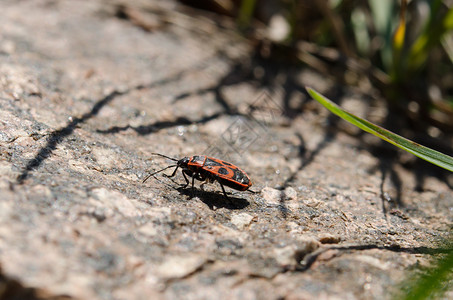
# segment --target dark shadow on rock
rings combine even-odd
[[[397,148],[380,139],[377,144],[373,145],[366,144],[361,140],[363,147],[369,151],[373,156],[379,160],[378,164],[374,167],[374,172],[381,172],[380,196],[382,200],[383,213],[387,219],[387,211],[395,207],[404,207],[402,196],[402,180],[395,169],[398,163],[398,153]],[[401,120],[391,112],[389,112],[381,126],[394,132],[396,128],[401,127]],[[395,190],[393,199],[391,198],[385,189],[385,183],[386,179],[390,181]],[[360,135],[361,136],[367,133],[361,132]],[[386,204],[390,206],[388,210]],[[371,107],[369,112],[371,114]]]
[[[399,151],[404,151],[380,139],[380,141],[374,145],[366,144],[362,141],[362,147],[368,151],[379,160],[378,165],[370,171],[375,173],[378,169],[382,173],[381,198],[387,198],[383,189],[384,181],[388,179],[396,189],[394,199],[391,199],[394,204],[399,207],[404,207],[402,192],[403,179],[396,170],[396,166],[401,165],[410,172],[414,173],[416,181],[415,190],[422,193],[425,190],[424,183],[427,177],[434,177],[446,183],[452,190],[453,188],[448,182],[448,175],[452,173],[448,171],[414,156],[409,162],[401,162]],[[451,150],[446,142],[430,137],[426,130],[429,126],[420,119],[420,124],[415,124],[407,115],[407,114],[395,105],[390,105],[388,113],[383,121],[379,125],[388,130],[428,147],[447,154]],[[371,107],[368,114],[372,113]],[[426,129],[422,126],[426,124]]]
[[[200,189],[188,187],[187,188],[180,187],[176,189],[182,194],[188,196],[192,198],[197,197],[204,203],[212,210],[220,208],[224,208],[232,210],[239,210],[244,208],[250,205],[249,201],[243,198],[233,197],[229,194],[227,200],[221,191],[217,192],[205,191]]]
[[[130,91],[125,91],[121,92],[117,91],[113,91],[102,99],[96,102],[90,112],[86,113],[80,117],[74,118],[64,127],[58,130],[53,131],[50,135],[45,146],[41,149],[35,157],[28,162],[25,168],[21,174],[17,178],[17,183],[22,184],[28,177],[30,172],[39,167],[45,159],[47,159],[61,142],[68,136],[72,134],[75,128],[82,123],[93,117],[97,115],[102,108],[118,96],[123,95]]]
[[[242,209],[251,204],[245,198],[231,197],[231,193],[227,193],[229,199],[226,199],[220,189],[219,185],[215,183],[213,184],[219,187],[219,191],[204,191],[203,189],[196,186],[192,189],[190,185],[186,188],[184,184],[179,183],[176,179],[168,177],[164,177],[174,183],[170,184],[160,178],[155,176],[151,176],[156,180],[162,184],[166,185],[167,187],[177,191],[182,195],[189,196],[191,200],[193,197],[197,197],[204,203],[212,210],[215,208],[226,208],[232,210],[237,210]]]
[[[73,297],[66,295],[53,295],[48,292],[44,290],[31,287],[27,287],[22,283],[15,278],[11,278],[5,275],[0,268],[0,300],[19,300],[23,299],[34,300],[43,299],[56,300],[60,300],[73,299]]]
[[[216,87],[210,87],[206,88],[203,88],[195,91],[187,92],[182,93],[174,97],[172,104],[183,100],[187,98],[188,97],[195,95],[200,96],[213,92],[214,92],[215,88]]]
[[[308,270],[316,261],[319,256],[327,251],[332,250],[337,250],[346,252],[355,251],[359,251],[375,249],[384,250],[400,253],[417,254],[446,254],[451,253],[452,249],[450,248],[441,248],[419,247],[409,247],[387,246],[378,245],[374,244],[368,245],[362,245],[340,246],[335,246],[323,248],[319,248],[319,249],[302,257],[298,257],[298,266],[296,266],[296,271],[304,272]]]
[[[151,124],[138,126],[114,126],[105,130],[97,130],[97,132],[106,134],[115,133],[131,129],[142,135],[151,134],[163,129],[181,125],[202,124],[224,115],[240,115],[245,117],[249,117],[238,112],[238,109],[230,104],[223,94],[222,90],[227,87],[240,84],[247,83],[268,90],[281,85],[277,79],[279,75],[286,74],[286,66],[281,66],[280,62],[275,62],[262,57],[259,52],[255,52],[252,56],[249,62],[230,60],[232,59],[220,49],[215,56],[223,58],[231,62],[231,66],[229,70],[215,85],[197,90],[186,92],[175,96],[172,104],[183,100],[192,95],[202,95],[213,92],[215,101],[222,107],[222,111],[209,116],[202,117],[198,120],[190,120],[188,116],[182,116],[173,121],[157,121]],[[292,76],[286,76],[287,80],[284,86],[283,94],[284,104],[283,115],[294,117],[303,112],[302,107],[291,112],[289,110],[289,102],[293,93],[298,91],[305,95],[306,101],[311,101],[304,87],[296,82]],[[259,76],[255,75],[257,69],[263,70],[263,74]],[[182,77],[183,73],[180,73],[178,78]],[[148,88],[151,86],[143,86],[143,88]],[[196,69],[199,67],[195,66],[192,68]]]
[[[204,88],[190,92],[186,92],[176,96],[173,103],[183,100],[188,97],[192,95],[203,95],[209,93],[214,93],[215,100],[223,109],[223,114],[230,115],[235,115],[239,113],[236,108],[231,106],[225,98],[222,93],[222,88],[246,82],[254,79],[250,74],[250,70],[244,70],[242,63],[235,62],[231,67],[228,73],[225,74],[215,85],[210,87]],[[218,55],[226,56],[220,53]]]
[[[146,84],[141,84],[124,91],[114,91],[95,103],[91,110],[80,117],[72,117],[69,123],[64,127],[50,133],[46,145],[42,148],[40,150],[36,156],[28,162],[21,174],[17,178],[17,183],[22,184],[29,177],[30,172],[38,168],[44,160],[48,158],[60,143],[67,137],[72,134],[77,126],[96,116],[103,107],[108,104],[114,99],[119,96],[121,96],[135,90],[148,89],[174,81],[176,81],[180,79],[184,73],[189,71],[185,70],[174,75],[157,81]]]
[[[290,186],[292,182],[296,179],[297,175],[314,160],[319,153],[331,143],[334,141],[337,133],[338,132],[334,130],[326,129],[324,137],[312,151],[308,151],[305,145],[305,141],[302,135],[298,132],[296,135],[300,142],[298,156],[300,159],[300,163],[298,169],[289,176],[285,181],[283,185],[283,188]],[[327,121],[330,127],[335,128],[340,119],[336,116],[331,113],[328,117]],[[332,91],[337,95],[336,97],[340,99],[343,94],[342,89],[337,89],[336,91]]]
[[[398,207],[399,208],[404,207],[404,204],[402,200],[402,181],[398,174],[395,170],[396,163],[396,150],[388,148],[385,151],[383,150],[376,154],[371,151],[371,154],[373,154],[379,158],[379,164],[374,168],[372,172],[377,172],[378,167],[381,174],[381,182],[379,187],[380,191],[380,195],[382,208],[382,212],[386,220],[388,221],[388,211]],[[385,186],[385,180],[390,180],[395,189],[394,197],[390,196],[390,194],[386,191]],[[373,146],[370,150],[374,150]]]
[[[300,158],[300,163],[299,168],[288,177],[285,181],[283,185],[284,188],[290,186],[292,182],[296,179],[297,175],[306,167],[310,164],[319,153],[323,149],[328,146],[332,142],[333,142],[336,134],[330,132],[326,132],[323,139],[317,146],[313,151],[307,151],[304,140],[301,134],[299,133],[296,134],[298,138],[301,142],[301,146],[299,146],[299,153],[298,157]]]
[[[218,51],[216,55],[232,62],[229,71],[213,86],[190,92],[186,92],[176,96],[174,102],[180,101],[192,95],[202,95],[208,93],[214,93],[216,102],[223,107],[224,113],[234,115],[238,113],[236,108],[231,106],[222,93],[222,89],[226,87],[247,83],[259,89],[268,90],[272,90],[278,88],[282,93],[282,103],[278,105],[283,108],[282,115],[292,119],[303,113],[303,108],[306,102],[312,101],[302,84],[298,83],[297,77],[299,69],[287,61],[278,61],[271,58],[264,57],[261,53],[261,49],[262,45],[257,45],[249,60],[234,61],[229,58],[227,54],[222,51]],[[295,93],[299,93],[303,96],[298,106],[296,107],[290,103]],[[245,102],[254,99],[244,99]]]
[[[312,101],[305,89],[305,86],[299,81],[300,67],[300,62],[290,47],[282,46],[274,44],[270,45],[265,42],[260,42],[255,46],[255,50],[252,56],[248,72],[251,83],[254,83],[258,88],[270,90],[276,89],[281,91],[282,102],[279,104],[283,109],[282,115],[292,120],[303,113],[305,104]],[[291,103],[299,93],[302,96],[299,103]]]
[[[97,130],[98,133],[109,134],[116,133],[130,129],[131,129],[141,135],[151,134],[163,129],[184,125],[199,124],[203,124],[224,115],[241,115],[236,108],[231,106],[222,94],[222,89],[229,86],[246,82],[253,80],[252,71],[244,68],[242,62],[235,62],[227,73],[213,86],[189,92],[185,92],[174,97],[172,104],[183,100],[192,95],[202,95],[208,93],[214,93],[215,101],[223,108],[221,112],[217,112],[209,116],[204,116],[197,120],[191,120],[185,116],[179,117],[173,121],[157,121],[151,124],[146,125],[134,126],[127,125],[125,126],[114,126],[105,130]],[[224,53],[220,52],[217,54],[228,59]],[[182,77],[181,73],[178,78]],[[150,86],[142,86],[148,88]]]
[[[223,113],[215,113],[209,116],[205,116],[197,120],[191,120],[185,117],[179,117],[173,121],[158,121],[154,123],[146,125],[134,126],[127,125],[125,126],[114,126],[108,129],[104,130],[96,130],[96,132],[103,134],[112,134],[124,131],[130,129],[136,132],[137,134],[142,135],[152,134],[159,131],[163,129],[175,127],[183,125],[199,124],[203,124],[220,117]]]
[[[205,123],[224,115],[233,115],[248,117],[250,116],[239,113],[237,108],[232,106],[224,96],[221,89],[231,86],[244,83],[257,84],[262,88],[269,89],[269,86],[275,86],[275,77],[282,72],[271,66],[274,65],[262,59],[258,56],[253,56],[251,65],[245,64],[242,61],[238,62],[233,61],[229,71],[213,86],[208,87],[188,92],[185,92],[175,96],[172,104],[181,101],[192,95],[202,95],[213,92],[215,101],[222,107],[222,111],[209,116],[202,117],[198,120],[191,120],[185,116],[180,117],[173,121],[157,121],[149,125],[132,126],[128,125],[124,126],[114,126],[105,130],[97,130],[98,133],[111,134],[131,129],[141,135],[151,134],[163,129],[182,125],[201,124]],[[253,70],[258,67],[262,68],[265,73],[261,79],[255,76]],[[311,99],[301,85],[296,88],[307,95],[306,99]],[[229,60],[226,54],[220,51],[216,54]],[[287,110],[283,115],[291,115]],[[292,93],[297,89],[291,88]],[[142,86],[148,89],[149,86]]]
[[[425,183],[426,179],[430,176],[438,178],[445,182],[448,187],[453,191],[453,185],[448,181],[448,176],[451,176],[452,173],[437,166],[418,158],[412,165],[405,165],[405,167],[413,169],[415,174],[416,182],[416,188],[415,186],[416,191],[421,192],[431,189],[429,187],[425,187]],[[443,153],[448,153],[447,151],[443,151]],[[434,149],[436,147],[431,147]]]

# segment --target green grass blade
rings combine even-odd
[[[363,130],[372,134],[384,140],[433,164],[453,172],[453,157],[444,154],[421,145],[391,132],[381,127],[356,116],[344,110],[337,105],[314,90],[307,87],[307,90],[310,95],[333,113]]]
[[[404,295],[396,295],[393,299],[410,300],[441,299],[446,290],[448,283],[451,278],[453,267],[453,250],[451,250],[443,257],[438,260],[435,267],[430,269],[427,273],[423,274],[419,279],[411,280],[404,282],[405,286],[403,287]]]
[[[250,25],[251,19],[252,19],[256,4],[256,0],[243,0],[241,4],[239,11],[238,24],[243,28],[244,28]]]

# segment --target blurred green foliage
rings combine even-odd
[[[441,299],[449,289],[451,292],[453,277],[453,250],[452,245],[449,244],[447,253],[437,257],[433,261],[433,266],[428,268],[417,268],[401,285],[400,291],[394,295],[394,299],[411,300]]]
[[[304,51],[297,47],[299,41],[308,42],[324,49],[337,50],[343,60],[354,60],[382,75],[371,79],[374,87],[378,89],[396,112],[407,117],[413,121],[423,121],[444,131],[453,130],[453,1],[449,0],[369,0],[365,1],[349,0],[284,0],[276,1],[242,0],[238,9],[241,28],[246,27],[248,23],[251,28],[257,28],[251,17],[254,8],[254,17],[272,32],[272,27],[283,25],[273,21],[277,15],[286,20],[286,24],[290,29],[285,36],[275,40],[271,40],[274,44],[292,47],[298,51]],[[416,113],[408,111],[411,102],[416,104]],[[356,76],[363,78],[366,72]],[[269,37],[259,36],[264,39]]]

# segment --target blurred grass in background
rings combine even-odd
[[[256,52],[269,59],[292,64],[297,63],[310,67],[343,85],[361,89],[365,95],[370,93],[368,87],[378,90],[382,98],[387,101],[388,111],[401,120],[409,130],[419,131],[440,141],[445,137],[452,138],[453,124],[453,0],[369,0],[365,1],[349,0],[217,0],[179,0],[186,4],[234,18],[240,31],[256,45]],[[453,285],[453,254],[451,242],[445,241],[448,245],[444,254],[435,256],[431,268],[419,268],[401,284],[401,293],[394,299],[430,299],[439,297]]]
[[[337,78],[337,82],[350,86],[367,86],[362,82],[367,79],[388,102],[389,108],[410,123],[423,122],[418,129],[431,127],[429,134],[439,138],[439,132],[453,132],[453,0],[414,0],[410,1],[380,0],[359,1],[355,0],[271,0],[179,0],[184,3],[232,17],[237,21],[238,27],[249,39],[257,43],[258,47],[265,47],[275,51],[256,51],[267,54],[271,59],[286,59],[293,62],[292,57],[318,71]]]

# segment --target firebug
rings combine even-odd
[[[182,169],[182,173],[186,182],[185,187],[189,186],[189,181],[186,176],[192,177],[192,190],[194,187],[194,183],[195,179],[201,181],[212,183],[216,181],[219,183],[222,189],[224,196],[229,200],[224,187],[227,186],[233,189],[241,191],[245,191],[253,185],[249,177],[243,170],[232,164],[223,160],[203,155],[197,155],[189,157],[184,157],[178,160],[159,153],[153,153],[151,154],[161,156],[176,162],[176,164],[168,166],[158,171],[149,174],[143,181],[144,184],[150,177],[167,169],[174,167],[176,167],[171,175],[163,175],[169,178],[174,177],[179,167]]]

